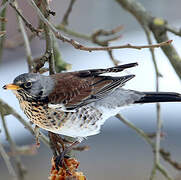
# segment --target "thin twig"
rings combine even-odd
[[[36,11],[40,19],[50,28],[57,38],[65,42],[69,43],[77,49],[91,52],[92,51],[99,51],[115,49],[129,48],[136,49],[140,50],[144,48],[157,48],[163,46],[169,45],[172,41],[173,40],[170,40],[156,44],[152,45],[153,46],[148,45],[136,46],[129,44],[120,46],[102,47],[87,47],[80,44],[74,40],[65,36],[64,36],[48,21],[41,12],[33,0],[29,0],[31,1],[28,1]]]
[[[115,34],[121,31],[122,29],[123,31],[123,26],[121,25],[119,26],[118,26],[115,28],[109,31],[107,30],[102,29],[98,30],[95,32],[94,32],[92,36],[96,35],[97,37],[97,35],[102,36],[107,36]]]
[[[0,37],[4,36],[6,33],[6,31],[0,31]]]
[[[160,149],[161,133],[162,122],[161,119],[160,108],[161,108],[159,103],[156,103],[157,115],[157,123],[156,140],[155,144],[154,159],[154,163],[150,178],[150,180],[152,180],[154,179],[156,175],[157,165],[160,164]],[[150,54],[151,52],[152,59],[154,66],[156,77],[156,90],[158,93],[159,89],[159,79],[160,75],[157,64],[155,54],[154,49],[150,49]],[[152,45],[152,41],[150,35],[150,30],[146,27],[144,27],[145,32],[146,34],[147,40],[149,45]]]
[[[82,146],[74,147],[73,150],[76,151],[87,151],[91,148],[89,146],[85,145],[86,146]]]
[[[169,39],[167,33],[167,28],[166,30],[167,23],[166,21],[160,18],[155,17],[148,12],[141,3],[135,0],[116,0],[124,9],[128,11],[137,19],[141,26],[146,26],[151,30],[154,35],[155,38],[158,43],[165,41],[166,41]],[[172,44],[168,46],[161,46],[162,49],[165,54],[168,58],[170,62],[175,70],[177,74],[180,78],[181,80],[181,59],[178,53]]]
[[[18,178],[14,169],[10,161],[10,158],[4,149],[3,145],[0,143],[0,153],[5,162],[6,165],[8,169],[9,173],[13,178],[14,180],[18,180]]]
[[[9,142],[11,149],[14,155],[15,154],[16,154],[15,159],[15,163],[17,168],[18,174],[18,180],[24,180],[25,178],[26,171],[22,163],[19,155],[17,154],[16,153],[16,145],[12,139],[9,132],[7,127],[6,124],[4,115],[2,111],[1,112],[1,117],[3,126],[8,143]]]
[[[26,19],[18,8],[14,5],[13,0],[8,0],[8,1],[10,5],[22,19],[25,24],[32,32],[37,34],[38,36],[41,31],[42,33],[42,30],[41,29],[37,29],[33,27],[31,23],[29,23],[27,19]]]
[[[136,133],[140,135],[142,137],[143,137],[144,140],[150,145],[151,145],[152,149],[153,147],[153,150],[155,145],[154,144],[144,131],[139,128],[138,128],[132,124],[132,123],[128,121],[119,114],[118,113],[115,117],[122,121],[122,122],[132,129],[136,131]]]
[[[54,74],[56,73],[55,68],[54,56],[53,47],[53,35],[50,28],[45,24],[44,23],[44,28],[43,26],[45,34],[46,46],[46,52],[49,53],[49,70],[50,74]],[[46,10],[46,9],[50,9],[49,4],[49,3],[45,1],[44,4],[45,4],[45,8],[42,8],[42,10],[44,15],[42,16],[46,17],[47,20],[49,20],[49,15],[47,11]]]
[[[173,180],[173,179],[168,173],[163,166],[159,163],[158,165],[157,163],[157,167],[160,172],[169,180]]]
[[[62,57],[60,52],[58,43],[56,38],[53,36],[54,39],[53,39],[54,55],[55,65],[55,69],[57,73],[62,72],[60,71],[70,70],[72,66],[70,66],[72,65],[64,61]]]
[[[3,17],[0,17],[0,21],[7,22],[7,18]]]
[[[0,37],[0,61],[1,61],[3,53],[4,44],[6,37],[5,35],[4,35]],[[2,2],[2,6],[5,5],[1,10],[0,13],[0,17],[2,18],[6,18],[6,7],[7,5],[6,0],[3,0]],[[0,30],[1,32],[5,32],[6,30],[6,21],[1,21],[0,24]]]
[[[179,29],[175,29],[177,28],[171,27],[171,26],[167,24],[168,25],[165,25],[167,31],[168,31],[178,36],[181,36],[181,28]]]
[[[91,36],[91,38],[92,42],[101,46],[108,46],[110,42],[120,39],[122,36],[120,35],[115,36],[117,37],[112,37],[106,40],[99,40],[98,37],[103,36],[108,36],[113,35],[119,32],[123,29],[123,26],[119,26],[109,31],[101,29],[94,32]]]
[[[147,135],[142,129],[138,128],[132,123],[128,121],[119,114],[118,114],[114,117],[116,117],[125,124],[132,129],[135,130],[138,135],[140,135],[152,148],[154,152],[155,149],[155,143],[153,143],[149,137]],[[161,164],[157,164],[157,167],[160,172],[169,180],[173,180],[170,176],[167,171]]]
[[[70,0],[70,3],[67,10],[64,15],[62,20],[61,24],[66,25],[68,25],[68,19],[71,13],[72,9],[73,6],[76,0]]]
[[[176,161],[172,160],[171,155],[170,153],[165,151],[164,149],[160,149],[160,154],[163,156],[161,157],[176,169],[179,170],[181,170],[181,163],[179,163]]]
[[[29,39],[23,24],[22,18],[17,14],[18,24],[19,22],[20,31],[21,31],[25,46],[26,53],[27,59],[28,69],[30,73],[32,71],[32,67],[33,63],[31,50],[30,45]],[[15,0],[13,4],[14,4],[17,9],[18,7],[18,5],[16,1]]]
[[[49,52],[45,52],[45,54],[40,57],[34,59],[34,65],[33,72],[35,73],[39,72],[46,62],[48,62],[50,57],[50,53]]]
[[[161,73],[159,71],[155,55],[154,50],[155,49],[150,48],[150,52],[151,54],[154,67],[156,75],[156,91],[160,90],[159,89],[159,77],[162,77]],[[147,39],[149,45],[152,45],[152,42],[150,34],[151,33],[149,29],[146,27],[144,27],[144,29]]]
[[[2,3],[0,7],[0,13],[2,13],[2,11],[6,8],[9,3],[9,2],[5,0],[6,1],[2,1]]]
[[[65,26],[61,24],[59,25],[58,26],[57,24],[56,29],[62,31],[66,34],[71,36],[85,40],[92,41],[92,39],[91,35],[84,34],[79,32],[74,31]]]
[[[55,68],[54,54],[53,51],[53,35],[49,29],[48,30],[46,26],[45,30],[45,34],[47,47],[46,48],[46,52],[48,52],[50,56],[49,57],[49,70],[50,74],[54,74],[56,73]]]
[[[118,60],[114,58],[113,51],[111,50],[112,51],[107,51],[110,58],[114,65],[116,66],[121,62],[119,61]]]

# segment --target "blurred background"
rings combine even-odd
[[[148,179],[153,165],[153,154],[150,146],[131,129],[115,118],[110,118],[104,125],[100,134],[88,138],[82,145],[88,145],[91,147],[89,151],[78,153],[78,159],[81,163],[80,168],[89,179],[110,180],[108,179],[141,180]],[[101,29],[110,30],[120,25],[124,25],[124,29],[121,31],[122,37],[119,41],[114,42],[110,45],[123,45],[129,43],[136,45],[142,45],[147,44],[146,38],[142,29],[135,19],[129,13],[125,11],[114,1],[107,0],[101,1],[91,0],[77,0],[69,19],[69,27],[74,30],[82,33],[89,34],[96,30]],[[134,79],[127,83],[126,88],[142,91],[155,91],[155,78],[154,69],[149,50],[147,49],[140,50],[126,49],[114,50],[114,55],[121,63],[138,62],[139,66],[129,70],[125,73],[137,75]],[[161,103],[161,112],[163,123],[163,129],[165,136],[161,142],[161,146],[171,153],[174,160],[181,161],[181,143],[180,139],[181,133],[181,112],[179,103]],[[90,68],[103,68],[113,66],[112,62],[106,52],[90,52],[76,50],[68,44],[59,42],[60,51],[64,60],[72,65],[71,71]],[[26,56],[24,47],[5,49],[0,67],[0,87],[11,82],[18,75],[28,71],[26,61]],[[148,133],[152,133],[156,131],[156,104],[140,105],[131,106],[121,110],[121,114],[130,121],[143,130]],[[42,180],[47,179],[51,165],[52,152],[42,143],[36,155],[32,156],[24,156],[22,160],[28,171],[27,180],[34,179]],[[181,25],[181,15],[180,10],[181,4],[181,0],[149,0],[140,0],[147,10],[155,16],[167,19],[170,24],[179,28]],[[156,49],[156,57],[159,69],[163,77],[160,81],[160,91],[172,91],[181,93],[181,84],[179,79],[175,73],[169,62],[160,49]],[[8,128],[15,142],[19,145],[24,145],[35,144],[35,138],[12,116],[7,117]],[[56,16],[51,18],[54,23],[60,23],[63,16],[68,6],[69,1],[65,0],[53,0],[51,4],[52,10],[56,11]],[[13,9],[8,7],[8,13],[7,36],[9,40],[15,39],[18,31],[15,14]],[[16,109],[23,117],[27,119],[22,112],[19,107],[18,101],[12,93],[8,91],[4,91],[0,88],[0,97]],[[44,41],[37,38],[31,42],[32,51],[34,57],[40,56],[44,51],[45,45]],[[18,1],[23,11],[24,15],[34,24],[36,24],[36,16],[34,16],[32,9],[28,6],[26,1]],[[4,162],[0,157],[0,179],[5,180],[11,179]],[[173,39],[173,45],[176,46],[179,53],[181,52],[181,39],[169,33],[170,39]],[[179,172],[175,170],[167,164],[164,164],[174,178],[179,177]],[[0,120],[0,127],[2,131],[0,134],[0,138],[8,148]],[[91,46],[96,46],[83,41],[77,40],[83,44]],[[158,174],[157,180],[164,180],[163,176]]]

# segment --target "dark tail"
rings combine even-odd
[[[139,100],[134,102],[135,103],[149,103],[164,102],[181,102],[181,94],[172,92],[142,92],[146,95]]]

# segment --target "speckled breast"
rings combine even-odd
[[[73,112],[65,112],[55,108],[50,108],[49,109],[48,104],[40,102],[32,102],[24,101],[21,96],[18,95],[17,97],[19,101],[21,109],[23,110],[26,115],[33,123],[42,128],[53,132],[56,133],[65,135],[73,137],[85,137],[93,134],[97,134],[100,128],[100,124],[99,121],[100,121],[102,117],[102,113],[96,108],[90,105],[84,106],[78,109]]]

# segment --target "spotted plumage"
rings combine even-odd
[[[106,76],[103,74],[113,72],[115,73],[123,71],[125,69],[133,67],[137,65],[137,63],[131,63],[106,69],[93,69],[81,71],[63,73],[47,76],[31,73],[26,73],[16,77],[12,84],[6,85],[5,84],[4,89],[10,89],[14,91],[22,109],[26,115],[33,123],[42,128],[52,132],[73,137],[85,137],[99,133],[101,126],[105,121],[105,120],[119,112],[121,107],[131,104],[138,103],[172,101],[181,101],[181,95],[177,93],[147,93],[130,90],[126,90],[122,88],[125,83],[134,77],[134,75],[130,75],[117,77],[110,76]]]

